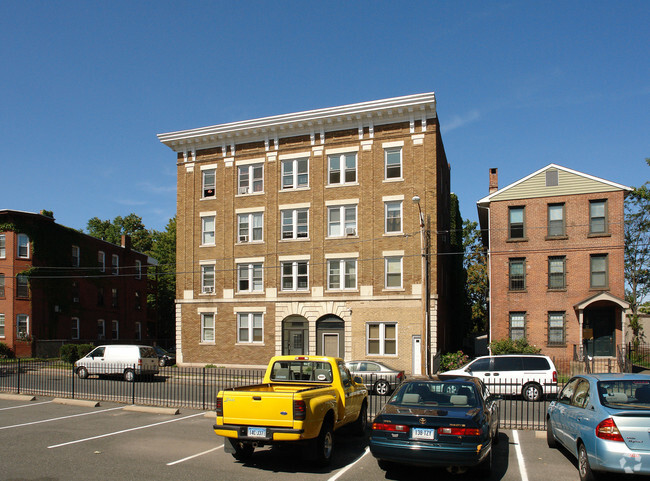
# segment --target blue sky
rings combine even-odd
[[[431,91],[436,93],[443,140],[452,171],[452,190],[458,194],[463,218],[477,219],[475,202],[487,194],[489,168],[498,167],[501,188],[552,162],[633,187],[650,179],[650,169],[643,160],[650,155],[650,1],[498,2],[486,1],[368,2],[208,2],[122,1],[100,2],[6,0],[0,3],[0,159],[2,184],[0,208],[32,211],[53,210],[58,223],[82,230],[91,217],[109,219],[134,212],[142,217],[147,228],[162,229],[176,209],[175,153],[159,142],[155,134],[254,118]]]

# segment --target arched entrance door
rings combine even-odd
[[[308,322],[306,318],[298,315],[292,315],[283,320],[283,328],[282,355],[304,355],[308,354]]]
[[[344,321],[340,317],[332,315],[327,315],[318,320],[316,324],[317,342],[317,355],[337,357],[344,357],[345,327]]]

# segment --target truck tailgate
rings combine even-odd
[[[256,391],[252,392],[238,391],[224,391],[223,396],[223,424],[250,425],[254,426],[293,427],[293,404],[294,394],[290,392],[272,392]]]

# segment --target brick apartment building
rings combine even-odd
[[[443,348],[449,335],[445,315],[448,271],[435,253],[448,249],[449,236],[434,233],[449,230],[449,168],[441,139],[434,94],[428,93],[256,119],[158,135],[160,141],[177,153],[177,357],[181,364],[265,365],[271,356],[279,354],[327,354],[349,359],[376,359],[411,372],[419,372],[425,358]],[[429,282],[423,282],[423,247],[430,246]],[[429,243],[421,239],[420,208],[426,224],[422,231],[432,232]]]
[[[112,244],[57,224],[52,217],[40,214],[0,209],[0,342],[7,344],[17,356],[56,356],[61,343],[92,343],[131,342],[154,339],[156,334],[156,315],[147,306],[147,294],[155,292],[152,280],[147,279],[148,268],[157,262],[146,255],[132,250],[129,236],[123,236],[121,245]]]
[[[616,356],[616,346],[624,342],[625,311],[629,306],[624,300],[624,198],[631,188],[557,165],[551,164],[504,188],[498,189],[498,169],[490,169],[488,196],[478,201],[479,218],[489,256],[490,302],[490,340],[525,338],[550,356],[567,357],[587,355],[605,357]]]

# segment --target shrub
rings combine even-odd
[[[82,358],[96,347],[92,344],[78,344],[77,347],[77,353],[78,359]]]
[[[490,342],[490,347],[492,355],[507,354],[537,354],[541,352],[541,349],[533,345],[530,345],[526,339],[519,339],[515,341],[508,338]]]
[[[443,372],[450,370],[457,369],[461,367],[469,362],[469,357],[460,350],[454,353],[447,353],[442,355],[440,361],[440,371]]]
[[[0,359],[3,358],[9,358],[13,357],[13,354],[10,348],[4,343],[0,342]]]
[[[60,357],[63,361],[71,364],[78,360],[79,356],[77,350],[77,344],[63,344],[60,349]]]

